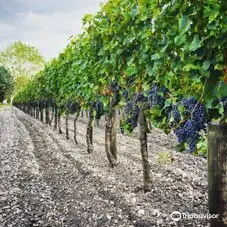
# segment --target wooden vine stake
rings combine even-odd
[[[224,103],[224,115],[222,120],[221,120],[219,125],[209,125],[208,132],[208,194],[209,212],[212,214],[218,214],[218,218],[211,219],[211,227],[227,227],[227,100]],[[226,49],[224,54],[225,62],[225,75],[224,82],[227,86],[227,51]]]
[[[222,120],[220,125],[209,125],[208,132],[208,194],[209,210],[210,214],[218,214],[218,218],[211,218],[211,227],[227,227],[227,122]],[[227,108],[225,108],[224,113],[224,119],[226,119],[227,112]]]
[[[147,192],[151,190],[151,184],[152,182],[150,172],[150,166],[148,158],[148,154],[147,139],[147,123],[146,116],[144,112],[144,111],[146,108],[144,103],[141,107],[139,115],[139,119],[140,135],[139,139],[140,141],[140,149],[142,158],[143,170],[143,186],[144,192]]]
[[[115,107],[111,107],[113,106],[111,105],[109,114],[106,120],[105,135],[105,149],[107,157],[108,160],[111,168],[114,168],[117,164],[117,156],[116,137],[116,111]]]

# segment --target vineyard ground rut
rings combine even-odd
[[[174,222],[170,216],[173,211],[188,213],[206,214],[208,210],[207,193],[207,177],[206,160],[186,154],[180,154],[171,149],[174,138],[154,129],[148,139],[149,155],[153,183],[151,192],[144,194],[142,190],[142,165],[139,150],[139,142],[136,135],[132,137],[124,136],[118,133],[118,166],[113,169],[109,168],[105,153],[103,127],[94,127],[94,155],[87,154],[85,134],[86,134],[86,118],[80,118],[77,124],[78,134],[77,132],[78,146],[74,143],[72,134],[73,124],[70,119],[70,139],[66,140],[64,134],[60,135],[50,127],[27,115],[14,107],[5,107],[0,109],[0,227],[16,226],[21,227],[37,226],[44,227],[104,227],[112,226],[121,227],[181,226],[208,226],[208,220],[198,219],[182,219],[178,222]],[[171,157],[171,161],[161,157],[167,153]],[[62,125],[64,130],[64,121]]]

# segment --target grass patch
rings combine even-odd
[[[13,106],[10,104],[6,104],[0,103],[0,108],[6,107],[9,106]]]
[[[164,151],[158,154],[158,162],[162,164],[169,164],[173,162],[174,160],[171,154],[167,151]]]

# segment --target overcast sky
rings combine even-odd
[[[2,50],[9,44],[14,41],[20,40],[28,44],[35,46],[47,60],[58,55],[58,54],[67,44],[69,36],[80,33],[82,25],[82,16],[88,13],[93,14],[99,10],[101,2],[106,2],[106,0],[0,0],[0,50]]]

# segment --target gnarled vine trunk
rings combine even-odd
[[[46,112],[45,118],[46,124],[49,124],[49,107],[46,107],[45,110],[45,114]]]
[[[151,182],[152,184],[150,173],[150,166],[148,158],[148,154],[147,139],[147,123],[146,116],[144,112],[146,108],[145,109],[145,104],[143,104],[140,110],[139,117],[140,137],[139,135],[140,145],[140,149],[142,158],[143,168],[143,186],[144,192],[147,192],[151,190]]]
[[[33,116],[35,119],[36,116],[35,107],[33,105]]]
[[[40,119],[43,123],[44,120],[43,115],[43,109],[41,109],[40,112]]]
[[[74,140],[76,144],[78,144],[77,137],[76,139],[77,131],[77,123],[76,125],[77,121],[77,120],[79,116],[80,112],[79,110],[76,114],[75,118],[74,119]]]
[[[89,117],[87,127],[86,137],[87,145],[87,150],[89,154],[93,153],[93,125],[92,127],[93,120],[94,118],[92,114],[93,113],[93,109],[92,106],[89,114]]]
[[[66,138],[68,141],[69,137],[69,126],[68,122],[69,118],[69,113],[66,113]]]
[[[52,124],[52,122],[54,118],[54,108],[52,107],[51,113],[51,117],[49,119],[49,126],[53,125]]]
[[[58,109],[56,106],[54,109],[54,130],[57,130],[58,116]]]
[[[116,110],[114,107],[110,107],[110,112],[106,120],[105,135],[105,149],[107,157],[108,160],[111,167],[114,168],[117,164],[117,156],[116,137]]]
[[[37,105],[36,107],[36,119],[40,120],[39,119],[39,109]]]
[[[58,124],[58,128],[59,134],[62,134],[61,123],[61,114],[59,111],[57,115]]]

